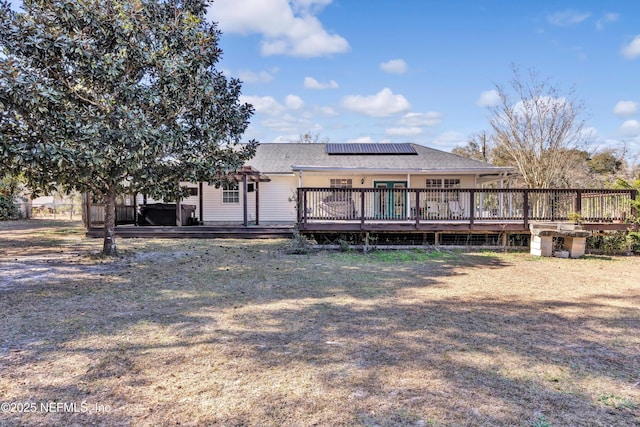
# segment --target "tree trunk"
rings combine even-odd
[[[111,256],[113,257],[118,256],[117,248],[115,239],[116,213],[116,197],[115,190],[110,188],[105,195],[105,208],[104,231],[104,242],[102,254],[105,256]]]

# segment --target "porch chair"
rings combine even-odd
[[[458,200],[450,200],[448,203],[449,212],[449,216],[452,218],[459,218],[463,216],[463,211]]]
[[[437,218],[439,215],[439,207],[437,202],[433,201],[427,201],[426,204],[426,217],[429,218]]]

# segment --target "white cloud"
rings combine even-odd
[[[403,74],[407,72],[408,66],[404,60],[400,59],[394,59],[380,64],[380,68],[385,72],[391,74]]]
[[[538,113],[542,114],[542,117],[546,116],[551,111],[564,109],[567,104],[567,100],[563,97],[556,98],[548,96],[539,96],[541,97],[518,101],[512,108],[514,114],[518,114],[521,116],[537,117]]]
[[[261,125],[272,131],[282,133],[295,133],[299,134],[310,130],[315,131],[319,125],[315,124],[311,121],[300,117],[293,116],[289,114],[285,114],[281,116],[269,118],[261,121]]]
[[[221,30],[225,33],[234,33],[246,35],[258,33],[262,35],[261,46],[261,52],[264,56],[281,54],[302,57],[315,57],[347,52],[350,47],[346,39],[336,34],[331,34],[325,30],[322,24],[315,16],[323,7],[329,4],[330,0],[294,0],[292,5],[289,0],[216,0],[208,10],[209,19],[218,23]]]
[[[621,116],[630,116],[636,113],[638,108],[638,103],[633,101],[619,101],[614,108],[614,114]]]
[[[441,123],[442,119],[442,114],[438,112],[434,112],[418,113],[411,112],[406,114],[401,118],[400,123],[405,126],[413,127],[432,126],[436,126]]]
[[[338,84],[336,81],[332,80],[326,83],[322,83],[315,79],[311,77],[305,77],[304,82],[304,87],[310,89],[322,90],[327,89],[334,89],[338,88]]]
[[[313,110],[315,111],[319,114],[326,117],[335,117],[339,115],[339,114],[334,108],[327,106],[323,107],[317,107]]]
[[[566,11],[557,12],[547,17],[548,22],[553,25],[557,26],[564,27],[575,25],[580,23],[584,21],[590,17],[590,13],[586,12],[580,12],[572,10],[564,10]]]
[[[375,95],[367,96],[352,95],[343,98],[342,105],[346,108],[352,111],[369,116],[376,117],[386,117],[408,110],[411,106],[407,99],[401,95],[394,95],[389,88],[385,88]]]
[[[496,89],[492,89],[494,90],[483,91],[477,101],[476,100],[476,105],[483,107],[492,107],[496,106],[500,104],[501,100],[499,93]]]
[[[436,137],[436,139],[429,145],[434,145],[439,147],[442,149],[450,150],[456,147],[456,146],[465,144],[469,139],[463,134],[459,132],[455,131],[450,131],[442,134]]]
[[[282,105],[277,102],[273,97],[267,96],[263,97],[253,96],[249,96],[241,95],[239,99],[241,103],[248,103],[252,105],[257,113],[264,113],[270,115],[277,115],[282,113],[285,109]]]
[[[285,104],[288,109],[295,110],[300,110],[305,107],[303,106],[305,105],[303,100],[299,97],[291,94],[286,96],[285,100]]]
[[[272,81],[274,77],[272,73],[265,71],[255,72],[248,70],[243,70],[238,73],[238,78],[244,83],[264,83]],[[277,70],[274,70],[273,73],[277,72]]]
[[[372,137],[368,136],[364,136],[366,137],[360,137],[352,139],[347,140],[346,142],[349,143],[373,143],[375,142]]]
[[[413,136],[421,134],[423,132],[422,128],[418,127],[400,127],[396,128],[390,128],[386,129],[385,134],[392,136]]]
[[[623,47],[621,51],[623,55],[629,59],[633,59],[640,56],[640,35],[637,35],[629,44]]]
[[[620,129],[624,135],[631,136],[640,136],[640,122],[637,120],[628,120],[623,123],[623,124]]]
[[[619,14],[615,13],[606,13],[605,15],[596,22],[596,27],[599,31],[603,30],[606,25],[614,22],[618,20],[619,16]]]

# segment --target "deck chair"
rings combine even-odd
[[[439,210],[438,203],[434,201],[427,201],[426,204],[426,217],[429,218],[435,218],[439,216]]]
[[[449,212],[449,216],[452,218],[459,218],[463,216],[463,211],[458,200],[450,200],[448,203]]]

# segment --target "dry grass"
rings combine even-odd
[[[283,241],[197,240],[119,240],[122,258],[110,262],[86,254],[100,249],[101,241],[84,239],[76,224],[66,224],[63,232],[47,225],[34,229],[30,223],[0,223],[0,394],[2,402],[77,403],[77,413],[59,406],[60,412],[7,412],[0,414],[0,425],[243,425],[496,426],[628,426],[640,424],[640,291],[638,257],[590,257],[578,260],[532,258],[528,254],[399,252],[367,254],[323,252],[306,255],[285,255]]]

